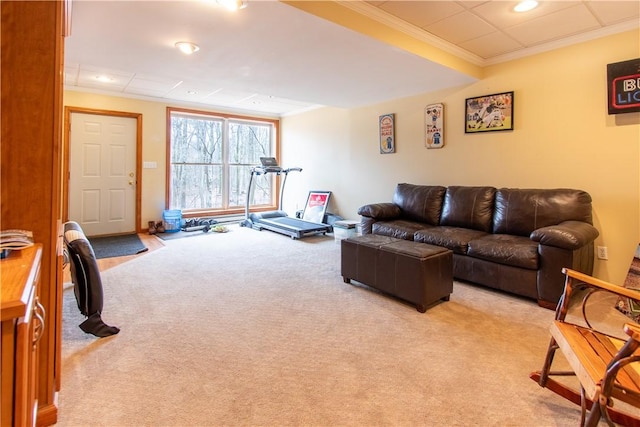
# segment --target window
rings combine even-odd
[[[278,121],[265,119],[178,109],[168,107],[168,169],[167,173],[168,205],[169,209],[179,209],[188,214],[206,215],[237,213],[244,210],[246,200],[251,168],[259,163],[259,157],[274,157],[277,152]],[[251,208],[273,209],[277,195],[276,184],[273,174],[254,176],[254,181]]]

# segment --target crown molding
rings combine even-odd
[[[396,17],[379,8],[362,1],[337,0],[336,3],[408,35],[415,39],[433,46],[478,66],[483,67],[526,57],[556,49],[635,29],[639,27],[640,23],[635,20],[631,20],[573,36],[522,49],[509,53],[485,59],[438,37],[418,27]]]
[[[470,52],[440,38],[418,27],[396,17],[386,12],[379,8],[360,1],[352,1],[338,0],[337,3],[360,14],[404,33],[415,39],[454,55],[475,65],[482,66],[485,60],[481,57]]]
[[[484,65],[493,65],[542,53],[580,43],[589,41],[623,32],[639,29],[640,25],[637,21],[631,20],[623,23],[612,25],[576,35],[564,38],[560,40],[552,41],[513,52],[489,58],[484,61]]]

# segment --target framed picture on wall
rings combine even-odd
[[[640,111],[640,58],[609,64],[607,65],[608,109],[608,114],[616,114]]]
[[[394,114],[386,114],[379,117],[379,139],[380,153],[382,154],[395,153],[395,119]]]
[[[328,206],[331,193],[330,191],[310,191],[307,200],[303,213],[302,219],[308,221],[318,223],[322,223]]]
[[[426,105],[425,112],[425,146],[428,148],[442,148],[444,145],[444,107],[442,103],[435,104]]]
[[[465,133],[476,133],[496,131],[513,130],[514,119],[513,114],[514,91],[469,98],[465,99]]]

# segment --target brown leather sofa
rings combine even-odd
[[[591,275],[593,270],[594,241],[599,234],[592,221],[591,196],[584,191],[571,189],[524,189],[454,186],[449,187],[418,185],[403,183],[397,185],[392,202],[370,204],[360,207],[362,233],[384,235],[448,248],[453,251],[453,278],[479,284],[534,299],[543,307],[554,309],[563,291],[564,283],[563,266]]]

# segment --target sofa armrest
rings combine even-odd
[[[376,204],[371,204],[363,206],[359,208],[357,213],[362,216],[367,217],[373,218],[379,220],[386,220],[399,218],[401,214],[401,210],[400,207],[392,203],[378,203]]]
[[[598,237],[599,233],[595,227],[585,222],[577,221],[566,221],[557,225],[549,226],[537,229],[532,232],[530,236],[531,240],[539,242],[541,244],[571,250],[578,249],[592,242]]]

